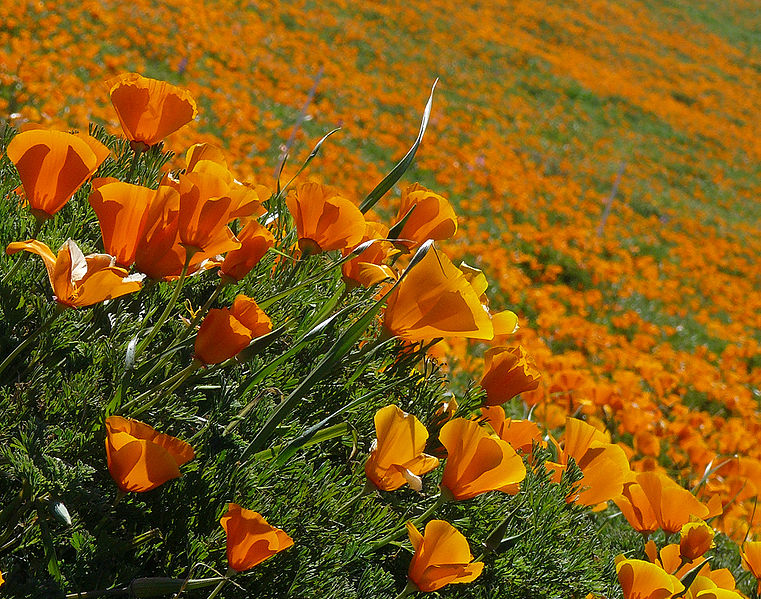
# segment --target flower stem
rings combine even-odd
[[[135,353],[135,362],[143,350],[148,346],[160,329],[162,325],[176,304],[188,271],[190,262],[193,254],[188,251],[186,258],[179,280],[178,280],[173,293],[165,309],[160,316],[157,322],[152,328],[149,334],[143,341],[139,343]]]
[[[12,363],[15,358],[53,324],[54,321],[62,314],[65,309],[61,304],[57,304],[53,313],[35,332],[30,335],[13,350],[0,364],[0,375]]]
[[[133,150],[133,156],[130,165],[129,170],[126,176],[126,182],[132,182],[133,175],[134,175],[138,165],[140,157],[145,150],[144,144],[140,143],[134,144],[134,142],[131,146]]]
[[[403,599],[413,594],[414,593],[420,591],[417,587],[412,581],[408,581],[407,585],[405,587],[399,595],[394,599]]]
[[[213,590],[207,599],[214,599],[219,593],[230,577],[237,572],[232,568],[228,568],[228,570],[225,576],[218,584]]]
[[[336,516],[338,516],[349,510],[352,507],[360,500],[364,497],[368,495],[375,490],[375,487],[367,478],[363,487],[360,492],[355,495],[339,507],[336,512]]]
[[[172,392],[180,385],[194,372],[200,367],[200,363],[195,360],[188,366],[184,369],[155,387],[143,393],[127,403],[121,410],[126,413],[132,406],[140,404],[143,399],[152,394],[155,394],[152,399],[141,405],[137,409],[129,414],[133,417],[139,415],[148,410],[161,401],[167,394]]]

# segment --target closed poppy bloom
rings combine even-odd
[[[741,557],[742,567],[752,573],[757,580],[758,581],[757,592],[761,594],[761,541],[750,542],[746,541],[741,548]]]
[[[623,591],[624,599],[668,599],[683,591],[684,587],[679,580],[656,565],[643,560],[631,559],[618,559],[616,565],[616,571]]]
[[[659,526],[665,531],[671,533],[679,532],[684,524],[688,522],[692,516],[699,518],[705,518],[710,510],[698,500],[689,492],[663,473],[653,471],[638,473],[636,479],[650,503]]]
[[[259,307],[253,299],[243,295],[238,295],[230,308],[215,309],[209,310],[200,327],[196,338],[194,358],[207,365],[220,363],[235,356],[249,344],[253,338],[261,336],[271,332],[272,328],[270,319]]]
[[[441,485],[455,500],[465,500],[490,491],[500,491],[515,495],[519,489],[519,483],[526,477],[526,470],[522,459],[509,444],[471,420],[456,418],[448,422],[442,427],[439,437],[448,454],[445,464]]]
[[[105,254],[93,254],[85,257],[73,240],[69,239],[63,244],[56,257],[47,245],[37,240],[29,240],[22,242],[13,242],[6,247],[6,254],[14,254],[20,251],[26,251],[39,255],[45,264],[56,301],[62,305],[74,308],[87,306],[140,290],[142,276],[131,275],[124,269],[113,265],[113,257]]]
[[[112,79],[108,83],[110,97],[125,135],[130,141],[152,146],[194,119],[197,115],[196,103],[188,91],[165,82],[144,77],[136,73],[126,73]]]
[[[323,185],[311,182],[307,182],[297,186],[295,193],[289,194],[286,204],[296,224],[299,248],[302,253],[313,254],[356,246],[362,239],[365,229],[365,219],[359,209],[350,201],[336,194]]]
[[[442,252],[436,252],[432,249],[409,272],[388,299],[383,325],[389,334],[407,341],[431,340],[437,337],[457,337],[490,340],[493,336],[493,327],[489,316],[469,282]]]
[[[415,416],[406,413],[393,404],[379,410],[375,415],[376,440],[372,452],[365,465],[366,476],[378,489],[389,491],[397,489],[408,483],[417,491],[422,490],[422,482],[419,477],[437,467],[439,462],[437,458],[423,453],[429,433]]]
[[[699,520],[693,522],[689,522],[683,525],[680,532],[680,555],[686,560],[691,561],[703,555],[710,549],[715,546],[714,539],[714,531],[705,521]]]
[[[182,476],[178,468],[195,457],[194,450],[189,444],[174,437],[160,433],[151,427],[139,421],[118,416],[111,416],[105,420],[107,436],[105,442],[109,472],[120,489],[125,492],[142,492],[149,491],[168,481]]]
[[[528,391],[534,390],[538,388],[541,375],[522,346],[512,348],[502,347],[495,347],[487,350],[484,356],[485,371],[480,382],[481,387],[487,392],[486,404],[490,406],[503,404],[519,394]]]
[[[156,190],[111,179],[101,179],[93,181],[93,190],[88,201],[98,217],[105,250],[115,258],[117,264],[127,267],[134,263],[139,237],[146,223],[150,204],[156,194]]]
[[[227,536],[227,557],[230,568],[238,572],[250,569],[279,552],[291,547],[294,543],[292,538],[282,530],[270,526],[260,514],[254,511],[245,509],[234,503],[229,503],[227,511],[219,521]]]
[[[228,252],[225,257],[220,270],[220,276],[226,277],[236,282],[243,279],[261,259],[268,250],[274,246],[274,237],[271,231],[252,219],[240,232],[237,237],[241,244],[240,248]]]
[[[589,506],[595,506],[621,495],[625,481],[629,480],[631,473],[626,455],[620,447],[609,442],[603,433],[592,426],[578,419],[567,418],[563,447],[559,452],[559,463],[546,462],[546,467],[554,473],[554,480],[558,482],[562,473],[567,467],[569,458],[573,458],[583,475],[582,479],[576,483],[577,490],[573,492],[567,497],[567,501]]]
[[[50,218],[61,209],[72,196],[93,173],[109,154],[108,148],[90,136],[73,134],[43,129],[32,129],[18,134],[12,139],[7,148],[7,155],[17,168],[32,213],[39,221]]]
[[[397,237],[402,242],[408,241],[419,244],[429,239],[436,240],[444,240],[453,237],[457,230],[457,217],[450,203],[443,197],[431,191],[416,182],[404,190],[401,197],[401,203],[394,222],[399,224],[408,213],[409,215]]]
[[[482,562],[474,562],[467,540],[463,535],[447,522],[442,520],[431,520],[426,526],[422,536],[412,522],[407,522],[407,529],[410,540],[415,552],[409,567],[408,578],[420,592],[434,592],[448,584],[466,583],[473,581],[482,573],[484,565]]]
[[[394,276],[389,267],[383,264],[394,250],[393,245],[387,241],[383,241],[388,235],[388,227],[382,224],[373,222],[366,222],[365,232],[359,243],[363,244],[368,241],[376,240],[360,254],[342,265],[342,276],[347,285],[351,287],[358,285],[365,287],[369,287]],[[348,256],[352,248],[346,248],[342,251],[344,256]]]

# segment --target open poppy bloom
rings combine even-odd
[[[196,103],[188,91],[165,82],[144,77],[136,73],[126,73],[108,81],[110,99],[115,109],[124,133],[130,141],[152,146],[194,119],[197,115]]]
[[[518,420],[506,418],[504,410],[501,406],[494,406],[492,407],[482,407],[481,412],[485,422],[487,422],[501,439],[509,443],[515,450],[520,451],[526,454],[531,454],[534,444],[541,446],[545,446],[541,431],[536,423],[529,420]]]
[[[113,255],[117,264],[127,267],[134,263],[138,242],[146,223],[150,205],[157,192],[156,190],[111,179],[98,179],[93,181],[93,190],[88,201],[98,217],[105,249],[109,254]]]
[[[651,505],[640,485],[635,480],[624,483],[622,494],[618,497],[614,497],[613,501],[620,510],[630,525],[637,531],[643,534],[649,534],[657,530],[659,526]]]
[[[410,581],[422,592],[431,592],[453,583],[466,583],[475,580],[482,572],[484,566],[483,562],[474,562],[467,540],[463,535],[447,522],[442,520],[431,520],[426,526],[422,536],[412,522],[407,522],[407,531],[415,553],[410,564],[408,575]]]
[[[554,481],[559,483],[562,472],[567,468],[569,458],[573,458],[583,475],[582,479],[576,483],[578,490],[571,493],[567,498],[568,502],[575,502],[588,506],[595,506],[621,495],[624,484],[630,477],[629,463],[625,453],[620,447],[609,442],[605,435],[594,427],[578,419],[567,418],[563,449],[558,446],[559,456],[559,463],[545,462],[546,468],[552,472]]]
[[[33,129],[17,134],[7,146],[7,155],[17,168],[32,214],[39,220],[49,219],[62,208],[71,197],[94,172],[110,153],[107,147],[88,135],[76,135],[64,132],[41,129]]]
[[[286,204],[296,224],[299,248],[303,254],[316,254],[331,250],[339,250],[348,247],[352,248],[360,243],[365,232],[365,219],[359,209],[350,201],[336,194],[323,185],[311,182],[300,184],[294,193],[290,194],[286,200]]]
[[[437,337],[457,337],[490,340],[493,336],[493,327],[489,316],[469,282],[442,252],[436,252],[432,248],[409,272],[388,299],[383,324],[388,333],[407,341],[431,340]]]
[[[214,309],[210,310],[204,319],[196,337],[194,358],[207,365],[220,363],[236,355],[247,346],[255,338],[271,332],[272,326],[269,318],[253,299],[243,295],[238,295],[230,308]]]
[[[663,473],[652,471],[637,474],[636,480],[650,503],[659,526],[665,531],[671,533],[679,532],[684,524],[690,521],[690,517],[705,518],[709,513],[709,508],[696,499],[689,491],[683,488],[669,477]]]
[[[374,418],[377,437],[375,447],[365,465],[366,476],[378,489],[389,491],[397,489],[408,483],[417,491],[422,490],[422,482],[419,477],[437,467],[439,462],[437,458],[423,453],[429,433],[415,416],[406,413],[393,404],[378,410]]]
[[[616,571],[623,591],[624,599],[668,599],[684,590],[684,587],[676,577],[666,572],[658,566],[646,561],[634,559],[623,559],[622,555],[616,561]]]
[[[519,490],[519,483],[526,477],[526,470],[522,459],[507,442],[490,433],[474,421],[461,418],[456,418],[446,423],[441,429],[439,437],[448,453],[441,484],[442,490],[446,490],[455,500],[465,500],[489,491],[500,491],[510,494],[516,494]]]
[[[230,568],[238,572],[250,569],[279,552],[291,547],[294,543],[292,538],[282,530],[270,526],[260,514],[254,511],[245,509],[234,503],[229,503],[227,511],[219,521],[227,536],[227,557]]]
[[[522,346],[512,348],[502,347],[495,347],[487,350],[484,356],[485,371],[480,382],[481,387],[487,392],[486,404],[490,406],[501,405],[521,393],[538,388],[541,375]]]
[[[118,297],[139,290],[142,285],[142,275],[131,275],[124,269],[113,265],[113,257],[106,254],[95,254],[84,256],[81,249],[70,238],[62,245],[56,257],[47,245],[37,240],[30,240],[8,244],[6,254],[14,254],[20,251],[27,251],[38,255],[43,259],[56,300],[59,304],[74,308],[87,306]]]
[[[107,436],[105,442],[109,472],[120,489],[125,492],[142,492],[149,491],[168,481],[182,476],[178,468],[195,457],[194,450],[189,444],[174,437],[159,433],[149,426],[139,421],[118,416],[111,416],[105,420]]]
[[[454,236],[457,230],[457,217],[450,203],[443,197],[429,190],[418,183],[415,183],[405,189],[402,193],[400,206],[394,222],[399,223],[409,214],[401,230],[396,234],[402,243],[409,242],[413,245],[422,243],[429,239],[438,241],[448,239]]]

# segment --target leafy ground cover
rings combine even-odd
[[[434,77],[440,77],[428,131],[413,166],[376,210],[388,223],[400,190],[416,180],[448,198],[457,210],[461,230],[446,250],[487,273],[491,308],[517,312],[522,327],[510,341],[526,346],[543,375],[541,388],[521,396],[535,419],[556,432],[574,415],[610,433],[637,472],[662,469],[703,498],[719,497],[724,514],[712,524],[740,542],[755,523],[761,459],[755,438],[759,431],[761,292],[758,191],[759,20],[753,3],[599,2],[577,5],[531,2],[462,6],[453,12],[448,3],[378,5],[220,2],[201,8],[185,3],[35,3],[0,7],[0,110],[18,128],[28,121],[81,130],[93,121],[115,135],[119,130],[103,81],[129,70],[185,86],[199,102],[199,118],[167,140],[172,168],[182,168],[185,149],[200,140],[220,145],[237,176],[273,187],[282,152],[291,151],[283,179],[289,179],[321,136],[339,126],[307,173],[359,202],[409,148]],[[222,533],[216,522],[225,501],[233,501],[230,471],[250,429],[231,442],[207,430],[197,440],[217,462],[188,466],[177,493],[200,498],[178,507],[175,495],[157,493],[118,505],[145,519],[133,530],[112,512],[113,490],[103,463],[100,410],[112,394],[125,349],[118,342],[136,333],[138,305],[128,304],[120,319],[99,308],[57,322],[19,378],[35,384],[3,388],[4,435],[14,467],[75,510],[108,519],[98,530],[54,531],[67,589],[98,588],[139,575],[182,576],[199,559],[221,567]],[[256,587],[258,592],[295,594],[399,593],[406,569],[403,555],[384,550],[381,562],[351,561],[367,529],[380,537],[391,509],[399,520],[412,503],[363,504],[363,518],[331,521],[331,513],[359,483],[349,434],[337,445],[319,443],[275,478],[269,461],[237,493],[284,529],[302,527],[300,547],[251,577],[289,581]],[[542,521],[487,572],[484,586],[450,587],[449,594],[580,596],[589,592],[614,595],[612,556],[621,551],[642,557],[641,549],[615,508],[597,518],[583,510],[553,511],[567,491],[528,480],[521,509]],[[174,403],[155,407],[155,422],[171,422],[173,435],[196,436],[199,418],[231,419],[251,398],[241,398],[238,378],[213,374],[190,393],[203,409],[187,414]],[[4,354],[39,323],[50,293],[43,271],[30,259],[3,293]],[[478,404],[469,381],[480,376],[486,344],[453,339],[434,350],[447,358],[446,371],[463,406]],[[44,230],[51,248],[74,236],[87,252],[99,249],[99,228],[83,191]],[[251,419],[261,423],[283,392],[296,386],[341,328],[272,374]],[[313,324],[338,283],[331,281],[290,298],[272,316],[275,327],[296,321],[287,339],[298,339]],[[295,438],[327,409],[343,405],[349,370],[318,386],[288,430]],[[489,497],[476,510],[447,513],[470,538],[480,542],[513,503]],[[33,223],[11,200],[18,181],[9,160],[3,160],[2,242],[16,241]],[[441,393],[426,385],[427,400],[399,369],[399,405],[430,424]],[[0,570],[48,572],[51,546],[35,526],[28,553]],[[386,403],[378,397],[352,413],[358,451],[369,452],[374,409]],[[241,291],[258,299],[281,292],[275,277],[248,278]],[[202,278],[186,288],[191,306],[201,305],[214,286]],[[378,362],[360,378],[354,397],[373,391]],[[739,571],[737,551],[727,542],[719,559]],[[158,289],[147,300],[152,307],[168,299],[168,290]],[[5,502],[19,492],[15,475],[6,481]],[[123,558],[100,558],[116,542]],[[578,538],[590,536],[586,551],[572,552]],[[353,306],[355,315],[372,304],[367,297]],[[125,174],[130,156],[125,154],[116,173]],[[93,343],[78,343],[83,325]]]

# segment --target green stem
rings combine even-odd
[[[53,324],[54,321],[64,312],[65,308],[61,304],[57,304],[54,312],[37,330],[26,338],[23,342],[19,344],[11,354],[6,357],[0,365],[0,375],[12,363],[15,358]]]
[[[193,253],[188,251],[186,257],[185,263],[170,300],[165,309],[160,316],[157,322],[152,328],[149,334],[143,341],[139,343],[135,353],[135,361],[144,350],[150,343],[158,332],[171,311],[172,311],[176,303],[188,272],[189,266]]]
[[[403,599],[413,594],[414,593],[420,591],[417,587],[412,581],[408,581],[407,585],[405,587],[399,595],[394,599]]]
[[[144,393],[127,403],[120,411],[126,413],[133,405],[138,404],[146,397],[155,392],[153,399],[144,403],[129,415],[133,417],[141,414],[150,409],[157,404],[168,394],[172,392],[178,387],[194,372],[200,367],[200,363],[194,360],[190,365],[172,377],[171,377],[156,387]]]
[[[336,516],[338,516],[349,510],[353,506],[360,500],[374,491],[377,488],[366,478],[365,484],[358,494],[355,495],[350,499],[340,506],[336,512]]]
[[[224,579],[220,581],[210,594],[207,599],[214,599],[219,593],[230,577],[237,572],[232,568],[229,567]]]
[[[140,143],[132,143],[131,146],[133,150],[133,155],[129,169],[129,170],[126,176],[126,182],[132,182],[132,178],[136,170],[140,157],[145,150],[144,144]]]
[[[366,550],[361,553],[365,554],[374,552],[402,536],[407,532],[406,524],[390,534],[373,544]],[[447,500],[444,494],[439,494],[436,499],[436,500],[425,512],[411,521],[415,526],[419,525],[432,515],[433,515],[438,508],[444,504]]]

